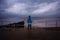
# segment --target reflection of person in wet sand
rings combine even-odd
[[[29,16],[27,20],[28,26],[28,31],[30,29],[31,31],[32,21],[31,16]]]

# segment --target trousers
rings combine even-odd
[[[28,25],[28,30],[31,30],[31,26],[33,25],[29,24]]]

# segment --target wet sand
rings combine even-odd
[[[60,30],[57,30],[56,28],[52,28],[54,29],[53,31],[51,27],[50,29],[46,28],[32,28],[32,30],[28,30],[27,28],[0,28],[0,40],[59,40],[60,38]]]

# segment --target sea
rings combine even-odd
[[[44,18],[36,17],[32,17],[32,27],[60,27],[60,18]],[[10,18],[0,19],[0,25],[5,25],[9,24],[16,23],[23,21],[24,21],[24,25],[27,26],[28,26],[27,19],[29,18],[25,17],[23,18],[19,18],[15,17],[17,18]]]

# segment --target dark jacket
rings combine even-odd
[[[32,24],[32,19],[30,18],[28,18],[27,21],[28,24]]]

